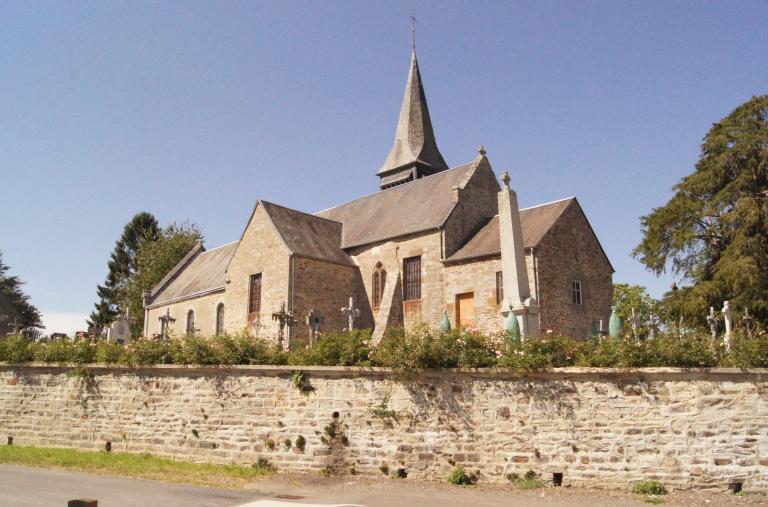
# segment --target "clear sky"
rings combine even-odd
[[[629,254],[640,238],[640,217],[670,198],[672,185],[694,168],[701,140],[712,124],[752,96],[768,92],[768,1],[599,2],[422,2],[286,2],[280,1],[48,2],[4,1],[0,7],[0,251],[44,316],[49,332],[81,329],[106,273],[106,261],[125,223],[139,210],[151,211],[163,223],[189,220],[201,226],[209,248],[237,239],[257,198],[313,212],[377,190],[376,173],[391,147],[410,56],[410,13],[416,10],[419,61],[440,150],[451,167],[472,160],[482,142],[495,171],[509,170],[522,207],[577,195],[616,270],[614,281],[645,285],[658,297],[669,287],[671,277],[654,278]]]

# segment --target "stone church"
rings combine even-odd
[[[436,143],[415,51],[412,56],[393,146],[378,172],[380,191],[313,214],[258,200],[238,241],[207,250],[198,244],[155,288],[145,291],[145,335],[196,333],[206,335],[247,329],[256,336],[279,340],[287,347],[308,343],[319,332],[341,331],[349,327],[374,329],[374,340],[380,340],[388,328],[411,328],[422,323],[437,329],[447,318],[453,328],[468,328],[494,334],[515,325],[525,337],[550,330],[580,339],[596,331],[601,321],[607,323],[610,314],[613,268],[577,200],[570,197],[519,210],[515,192],[509,188],[509,177],[503,173],[501,185],[482,147],[471,162],[450,168],[443,158]]]

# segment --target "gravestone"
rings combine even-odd
[[[130,326],[128,320],[121,317],[116,320],[109,328],[107,332],[107,339],[120,343],[127,343],[131,339],[130,330]]]

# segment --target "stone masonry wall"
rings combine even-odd
[[[147,316],[148,320],[148,336],[160,334],[161,328],[159,317],[169,311],[170,316],[177,320],[170,327],[171,332],[177,336],[185,335],[187,314],[189,310],[193,310],[195,314],[195,327],[201,335],[209,336],[215,334],[216,318],[216,311],[218,304],[224,302],[224,290],[194,298],[149,309]],[[226,326],[227,318],[227,308],[225,304],[224,322]]]
[[[355,305],[362,309],[361,315],[355,319],[355,326],[359,329],[371,328],[373,325],[371,313],[359,270],[351,266],[344,266],[296,256],[295,261],[296,277],[294,291],[293,306],[297,321],[293,334],[291,347],[309,343],[309,329],[306,319],[310,309],[318,310],[322,317],[320,332],[341,332],[348,327],[348,319],[340,310],[348,305],[350,295],[354,298]]]
[[[448,218],[444,226],[444,254],[446,258],[453,254],[460,248],[484,225],[494,216],[498,213],[498,206],[497,195],[500,190],[499,184],[487,158],[483,156],[477,159],[476,167],[463,187],[454,191],[457,205]]]
[[[606,330],[612,302],[612,268],[602,252],[598,243],[579,205],[571,204],[557,223],[542,240],[535,250],[539,289],[540,323],[542,331],[551,329],[574,338],[588,337],[594,322],[595,326],[602,319]],[[575,278],[582,281],[582,306],[572,303],[572,282]]]
[[[271,317],[272,312],[279,311],[281,303],[288,305],[289,287],[289,270],[290,262],[289,251],[278,234],[268,215],[262,206],[258,206],[253,214],[227,270],[227,284],[225,294],[225,329],[230,332],[237,332],[248,326],[252,333],[260,337],[275,338],[278,334],[278,323],[273,321]],[[250,275],[262,273],[261,300],[261,312],[259,318],[249,322],[248,312]]]
[[[15,445],[53,446],[100,450],[108,440],[116,451],[143,452],[201,462],[250,464],[265,457],[281,471],[379,474],[385,464],[391,472],[403,467],[410,477],[444,480],[454,462],[479,475],[482,482],[504,481],[506,474],[533,470],[549,480],[554,472],[564,473],[564,484],[626,489],[634,481],[656,479],[673,488],[707,488],[725,490],[730,481],[743,481],[746,491],[768,491],[768,371],[647,369],[635,371],[571,369],[521,376],[481,371],[455,372],[426,371],[410,381],[382,370],[333,368],[305,368],[310,388],[302,393],[291,385],[291,368],[267,367],[203,368],[165,367],[133,370],[92,366],[87,376],[70,374],[65,367],[0,365],[0,437],[13,436]],[[294,443],[302,435],[307,447],[299,450]]]
[[[403,259],[421,255],[421,300],[403,302],[404,325],[405,329],[411,329],[424,321],[432,326],[438,326],[446,305],[443,299],[443,285],[444,269],[441,260],[441,234],[436,231],[420,234],[416,234],[390,241],[354,248],[349,252],[359,267],[368,300],[368,305],[372,305],[372,275],[377,262],[381,262],[388,273],[400,271],[402,281]]]

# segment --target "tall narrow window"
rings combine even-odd
[[[186,334],[190,335],[194,335],[196,330],[195,325],[195,314],[193,310],[189,310],[187,313],[186,326]]]
[[[404,301],[421,299],[421,256],[416,256],[414,257],[407,258],[403,260],[404,283]]]
[[[261,309],[261,289],[262,273],[251,275],[250,279],[249,300],[249,313],[260,313]]]
[[[382,301],[385,283],[386,281],[386,271],[383,267],[383,263],[378,262],[374,269],[372,280],[372,305],[373,309],[379,309]]]
[[[496,281],[496,303],[500,305],[503,300],[504,296],[503,291],[503,273],[500,271],[495,273]]]
[[[224,303],[219,303],[216,309],[216,321],[215,334],[220,335],[224,333]]]
[[[572,280],[572,304],[582,305],[582,285],[580,280]]]

